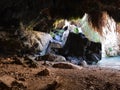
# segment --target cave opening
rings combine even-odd
[[[104,12],[102,13],[101,24],[101,28],[97,28],[93,26],[92,25],[90,21],[89,23],[89,15],[87,14],[83,14],[85,15],[81,18],[76,18],[78,19],[73,18],[69,20],[68,19],[67,23],[65,19],[58,20],[53,24],[55,29],[61,29],[61,28],[69,25],[69,29],[70,29],[74,30],[74,33],[78,33],[80,28],[81,31],[82,29],[82,34],[83,32],[85,36],[90,40],[96,42],[100,42],[102,44],[101,49],[101,61],[99,61],[97,65],[106,67],[107,66],[115,68],[115,67],[119,67],[120,63],[119,62],[120,49],[119,48],[119,37],[117,25],[118,23],[114,21],[115,20],[106,13],[108,12]],[[78,30],[77,32],[75,28],[77,27],[77,31]],[[77,26],[75,27],[74,26],[74,25]],[[71,23],[71,27],[70,25]]]

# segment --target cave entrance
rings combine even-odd
[[[103,14],[103,19],[102,17],[103,21],[102,20],[103,24],[102,29],[102,34],[101,36],[97,29],[96,31],[95,29],[97,28],[91,27],[93,26],[89,23],[88,19],[88,15],[86,13],[83,17],[83,18],[72,19],[67,22],[64,20],[63,19],[55,22],[54,24],[55,28],[62,28],[66,26],[71,24],[70,30],[74,28],[74,32],[77,33],[78,33],[78,30],[82,30],[82,31],[89,40],[96,42],[101,42],[102,44],[102,59],[98,64],[98,65],[103,66],[109,66],[114,68],[119,67],[120,63],[118,63],[119,61],[120,56],[118,55],[120,55],[119,42],[119,35],[118,31],[117,24],[113,19],[113,18],[109,16],[105,11]],[[76,29],[75,29],[73,25],[74,25],[78,28]]]

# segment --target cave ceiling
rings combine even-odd
[[[2,25],[4,21],[6,23],[15,20],[17,23],[17,21],[21,21],[28,22],[33,19],[37,17],[40,13],[42,13],[49,16],[53,19],[60,18],[66,18],[77,17],[81,17],[86,13],[88,13],[93,21],[94,22],[98,22],[101,16],[101,13],[105,11],[112,17],[113,17],[116,22],[120,22],[120,0],[18,0],[0,0],[0,25]],[[97,27],[97,24],[96,25]]]

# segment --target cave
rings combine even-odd
[[[16,2],[16,0],[14,0],[11,2],[8,0],[4,0],[6,1],[1,1],[0,6],[1,7],[0,12],[0,20],[1,18],[0,25],[0,29],[4,31],[12,32],[12,33],[17,29],[22,27],[22,29],[25,28],[28,30],[31,29],[35,30],[49,33],[54,27],[54,23],[57,21],[59,22],[60,19],[64,19],[71,20],[72,18],[77,19],[75,18],[85,19],[85,20],[80,22],[81,23],[87,22],[89,27],[90,29],[91,27],[91,32],[97,32],[100,36],[100,40],[102,44],[102,57],[109,56],[118,56],[120,53],[119,45],[120,47],[119,40],[119,23],[120,19],[119,12],[120,14],[119,4],[119,0],[115,2],[111,0],[111,1],[108,2],[104,0],[96,1],[98,0],[93,0],[92,2],[89,0],[84,0],[78,1],[80,0],[73,1],[65,0],[67,1],[60,0],[54,1],[56,0],[48,0],[50,1],[42,0],[36,0],[35,2],[30,0],[26,0],[23,4],[23,1]],[[90,37],[90,35],[87,35],[90,39],[94,37],[94,35]],[[87,26],[83,28],[84,30],[85,28],[86,30]],[[78,23],[76,24],[79,24],[79,21]]]
[[[4,76],[4,72],[7,74],[7,78],[10,79],[10,83],[3,79],[5,77],[0,77],[0,89],[6,90],[7,89],[13,90],[14,89],[19,88],[23,90],[34,90],[32,89],[41,90],[76,90],[120,90],[119,78],[120,74],[119,70],[120,66],[120,38],[119,40],[120,32],[120,0],[85,0],[33,0],[1,0],[0,3],[0,57],[1,71],[0,75]],[[39,69],[44,71],[42,71],[36,74],[33,74],[40,70]],[[95,52],[95,54],[88,54],[91,52]],[[39,78],[43,76],[48,79]],[[111,80],[106,77],[108,76],[109,78],[114,77]],[[27,86],[24,82],[30,83]],[[75,76],[79,79],[77,80],[73,77]],[[15,77],[15,81],[10,77]],[[75,69],[76,71],[72,71],[71,69]],[[32,69],[37,67],[37,70]],[[33,78],[33,82],[30,78],[29,77]],[[42,83],[38,80],[43,80]],[[57,70],[56,67],[61,69]],[[37,81],[40,85],[36,84]],[[76,86],[72,86],[75,84],[76,82]],[[27,72],[28,76],[25,75]],[[70,69],[68,71],[65,69]],[[106,75],[104,79],[104,74]],[[69,82],[71,86],[68,85]],[[98,82],[101,81],[101,84]],[[80,84],[80,88],[78,87]],[[34,76],[30,75],[36,75]]]

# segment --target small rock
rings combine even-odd
[[[56,55],[56,57],[54,61],[57,62],[65,62],[66,61],[65,57],[64,57],[60,55]]]
[[[48,69],[45,69],[36,74],[36,76],[46,76],[50,75],[50,73]]]
[[[53,67],[56,68],[69,69],[82,69],[82,67],[78,66],[68,62],[57,62],[59,63],[55,63],[54,62]]]
[[[81,63],[81,64],[83,67],[87,67],[88,66],[86,61],[84,59]]]
[[[48,84],[42,89],[40,90],[56,90],[60,85],[57,81],[53,81],[49,84]]]

